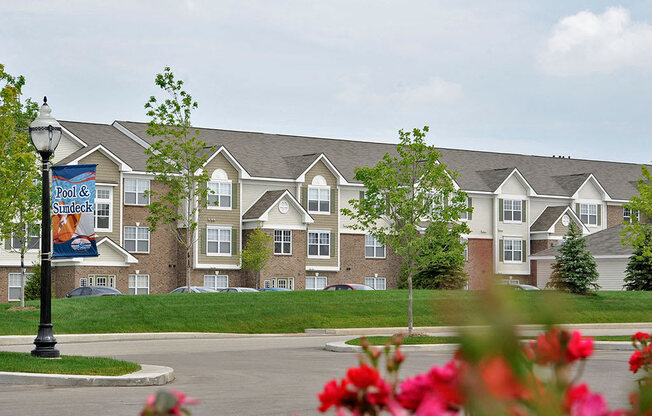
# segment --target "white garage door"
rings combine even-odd
[[[628,259],[596,259],[598,274],[599,272],[599,277],[597,283],[601,286],[601,290],[623,290],[625,271],[628,261]]]

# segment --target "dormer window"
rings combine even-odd
[[[323,176],[318,175],[313,178],[311,185],[308,186],[308,211],[312,213],[325,214],[330,213],[330,196],[331,190]]]
[[[582,222],[587,225],[598,226],[598,204],[587,204],[581,203],[579,208],[579,215]]]
[[[208,193],[208,199],[207,204],[209,208],[218,209],[231,209],[232,205],[232,183],[229,179],[225,171],[221,169],[216,169],[211,176],[211,180],[207,183]]]

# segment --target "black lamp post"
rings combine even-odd
[[[51,115],[51,109],[47,103],[47,97],[44,97],[44,102],[40,109],[39,115],[31,124],[29,130],[30,137],[34,146],[42,158],[42,222],[41,237],[42,241],[41,266],[40,315],[40,322],[37,336],[34,341],[36,347],[31,352],[32,356],[43,358],[59,358],[59,350],[55,348],[56,340],[53,333],[53,327],[51,321],[51,258],[52,254],[51,241],[50,171],[50,158],[58,145],[62,134],[62,129],[60,125]]]

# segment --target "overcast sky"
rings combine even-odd
[[[652,1],[553,0],[443,1],[336,0],[184,1],[0,0],[0,61],[9,73],[27,77],[25,95],[39,99],[46,95],[57,119],[111,124],[115,120],[147,121],[143,107],[150,95],[163,96],[154,86],[154,76],[169,65],[200,105],[191,118],[196,126],[275,133],[395,142],[398,130],[430,125],[429,142],[437,146],[505,152],[649,163],[652,158]]]

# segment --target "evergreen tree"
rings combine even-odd
[[[582,236],[579,227],[573,222],[571,222],[567,233],[553,264],[553,273],[547,287],[567,291],[578,294],[585,294],[591,290],[597,290],[601,287],[595,282],[598,278],[597,266],[593,257],[586,247],[586,241]]]
[[[32,268],[32,272],[33,276],[26,280],[24,291],[25,300],[36,300],[40,299],[41,275],[41,267],[40,263],[35,263]]]
[[[643,247],[650,247],[652,244],[652,228],[648,225],[642,229],[644,237],[640,244],[635,247],[634,253],[630,256],[628,265],[625,272],[626,276],[624,280],[625,284],[623,287],[627,290],[637,290],[648,291],[652,290],[652,257],[645,255]]]

